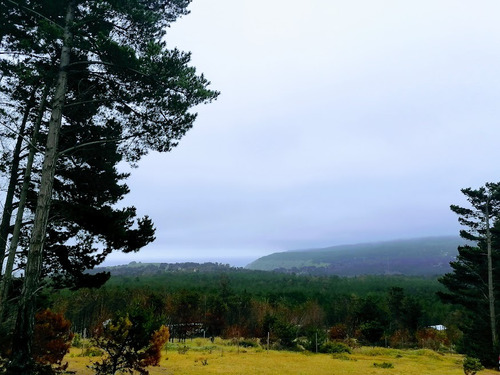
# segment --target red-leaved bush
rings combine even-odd
[[[66,319],[62,314],[52,312],[49,308],[36,314],[35,319],[34,335],[33,340],[33,357],[36,363],[41,367],[45,368],[46,373],[53,373],[67,369],[67,363],[63,364],[62,361],[64,357],[69,351],[72,342],[73,334],[70,329],[71,325],[70,321]]]
[[[158,366],[161,358],[161,351],[163,347],[168,341],[170,336],[169,329],[165,326],[161,326],[158,330],[153,333],[151,337],[149,346],[145,352],[141,362],[143,366]]]

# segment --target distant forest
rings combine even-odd
[[[430,326],[441,324],[447,326],[450,337],[440,339],[448,345],[458,342],[457,320],[461,313],[451,306],[441,303],[436,293],[444,289],[435,278],[396,276],[325,277],[283,274],[273,272],[244,270],[214,263],[200,265],[193,263],[173,264],[135,264],[124,267],[111,267],[113,275],[105,286],[98,289],[82,289],[74,292],[64,291],[50,295],[47,302],[55,311],[62,312],[72,322],[74,331],[88,336],[104,321],[117,315],[139,316],[144,319],[171,326],[172,339],[183,339],[195,336],[258,337],[265,339],[268,334],[276,347],[294,348],[299,338],[309,338],[316,335],[325,340],[333,330],[344,339],[355,340],[361,344],[403,346],[419,346],[417,337]]]

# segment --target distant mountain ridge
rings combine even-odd
[[[458,236],[441,236],[368,243],[341,245],[318,249],[297,250],[275,253],[260,258],[246,266],[246,269],[318,275],[354,276],[363,275],[402,275],[429,276],[440,275],[450,271],[449,262],[455,259],[458,254],[457,246],[462,245],[466,242]]]

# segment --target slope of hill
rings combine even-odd
[[[248,269],[312,274],[317,275],[328,275],[351,276],[370,274],[395,274],[429,276],[443,274],[450,271],[449,262],[455,259],[458,253],[457,247],[465,241],[456,236],[444,236],[442,237],[434,237],[350,245],[342,245],[319,249],[298,250],[275,253],[262,257],[247,265]]]

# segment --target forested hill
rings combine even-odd
[[[261,270],[312,274],[317,275],[329,275],[350,276],[371,274],[376,275],[390,275],[394,274],[428,276],[443,274],[450,271],[449,262],[455,259],[458,253],[457,246],[464,244],[464,240],[456,236],[444,236],[383,242],[336,246],[318,249],[299,250],[275,253],[260,258],[250,264],[246,268],[254,270]]]
[[[238,268],[232,267],[228,264],[216,263],[211,262],[201,263],[188,262],[180,263],[153,263],[131,262],[129,264],[116,266],[102,267],[97,267],[94,269],[86,271],[91,274],[94,274],[98,272],[109,272],[114,276],[133,276],[158,275],[166,272],[170,273],[174,272],[179,273],[215,273],[219,274],[223,272],[239,270]]]

